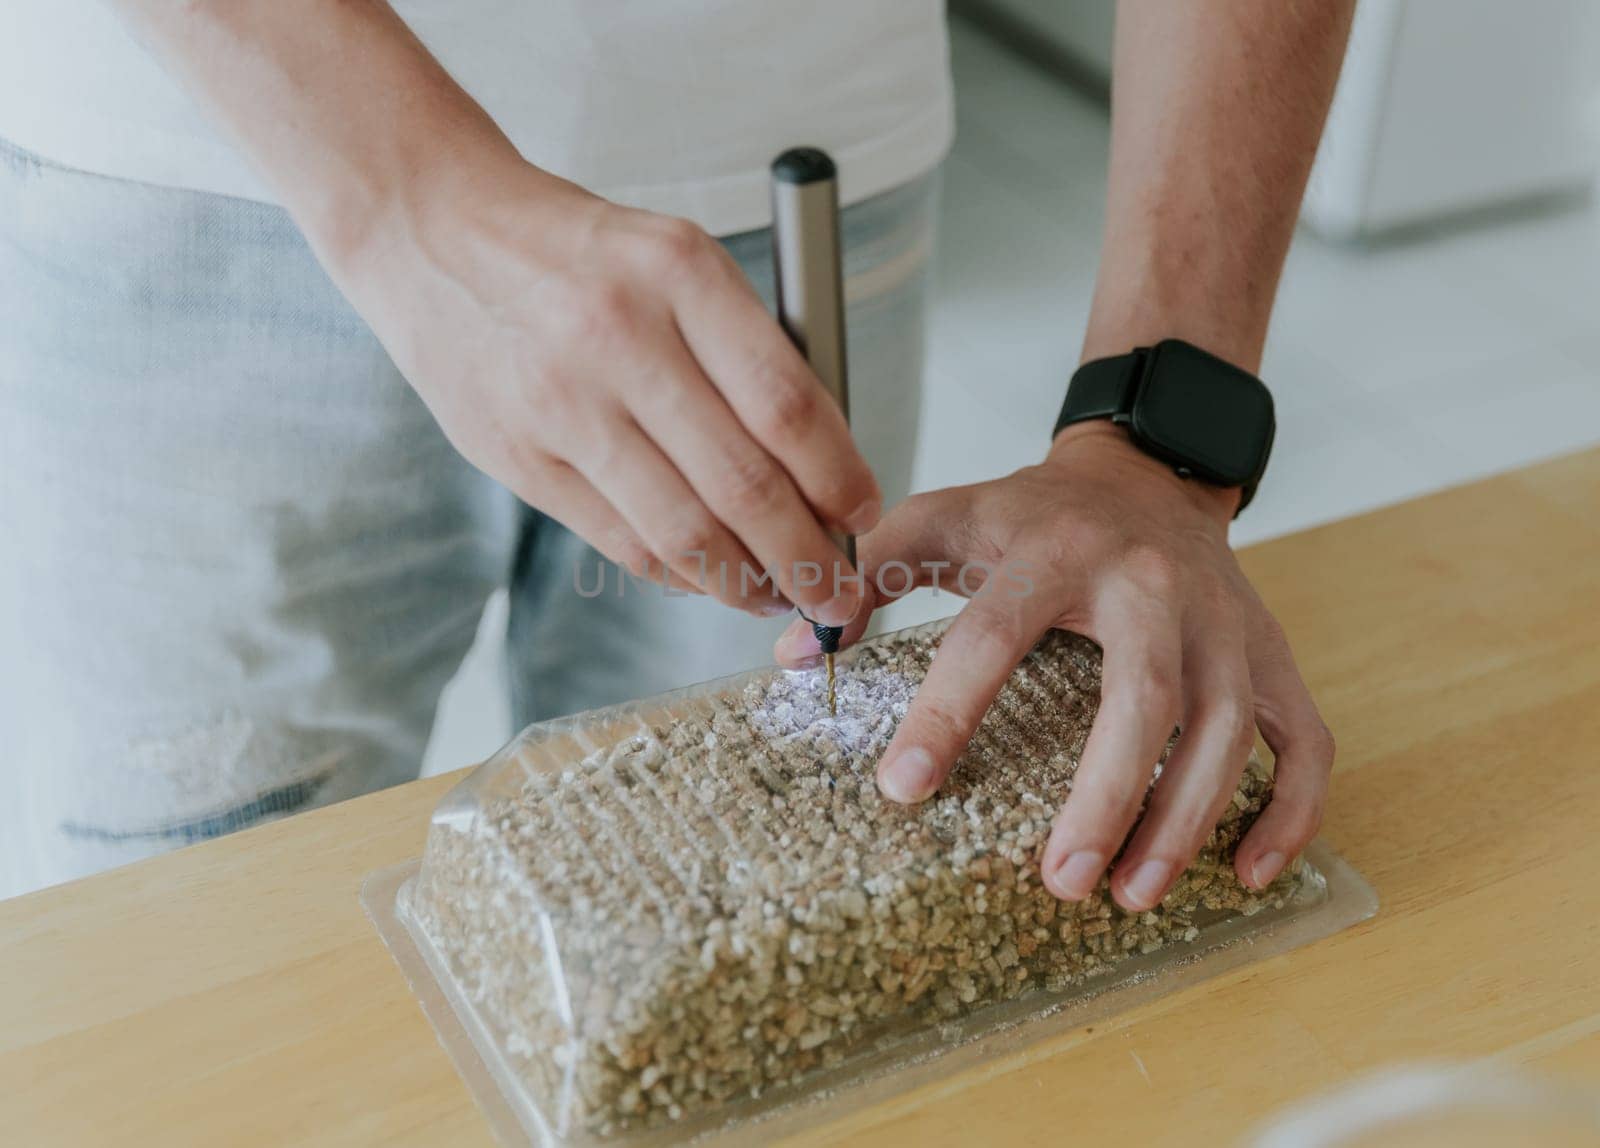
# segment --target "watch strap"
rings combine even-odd
[[[1130,353],[1092,360],[1081,365],[1072,375],[1066,397],[1052,433],[1052,437],[1069,424],[1106,418],[1120,424],[1129,421],[1137,381],[1142,373],[1147,353],[1145,348],[1139,348]]]
[[[1133,411],[1144,376],[1157,347],[1139,347],[1128,353],[1091,360],[1083,364],[1074,372],[1051,438],[1067,426],[1086,421],[1107,419],[1126,428],[1133,442],[1143,450],[1173,464],[1177,472],[1184,477],[1195,477],[1195,468],[1146,442],[1134,425]],[[1239,485],[1241,495],[1235,518],[1252,501],[1260,481],[1259,473]],[[1225,366],[1234,371],[1239,370],[1219,360]]]

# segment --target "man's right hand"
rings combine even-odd
[[[707,593],[757,613],[781,613],[793,605],[815,620],[842,625],[855,613],[861,595],[853,580],[834,580],[854,573],[828,537],[829,527],[864,533],[880,517],[881,495],[841,413],[722,246],[690,222],[618,206],[528,166],[515,163],[437,188],[424,185],[391,211],[371,221],[360,241],[332,261],[337,278],[462,455],[531,505],[559,520],[629,570]],[[740,578],[742,570],[772,572],[770,584]]]
[[[837,408],[720,245],[690,223],[616,206],[529,165],[481,107],[458,85],[389,5],[277,0],[218,4],[114,0],[116,6],[271,183],[325,265],[466,459],[630,569],[707,592],[747,609],[779,611],[792,604],[828,624],[848,621],[861,598],[849,568],[825,528],[866,532],[880,516],[880,493]],[[741,564],[772,574],[776,588],[741,582]]]

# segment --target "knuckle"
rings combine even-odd
[[[1064,541],[1070,538],[1087,553],[1104,559],[1113,555],[1122,544],[1122,536],[1114,521],[1101,515],[1086,515],[1079,511],[1068,510],[1060,515],[1058,534]]]
[[[1052,529],[1027,542],[1027,551],[1029,558],[1043,569],[1052,570],[1070,570],[1076,563],[1076,556],[1068,535],[1059,529]],[[915,495],[903,505],[910,505],[918,499],[928,495]]]
[[[537,449],[561,460],[570,455],[571,431],[583,426],[594,404],[559,364],[518,362],[511,368],[525,380],[522,389],[510,396],[508,408],[496,409],[480,425],[498,453],[505,457],[518,456],[529,449]]]
[[[557,431],[567,431],[580,427],[593,416],[591,403],[583,388],[562,370],[547,370],[538,375],[535,403],[540,417],[534,433],[542,434],[553,447],[560,444],[568,437]],[[526,441],[526,437],[514,433],[505,421],[496,423],[512,442]]]
[[[1253,709],[1246,698],[1231,695],[1212,706],[1210,719],[1216,723],[1231,747],[1235,749],[1246,748],[1253,744],[1255,732]]]
[[[707,554],[716,535],[716,524],[705,513],[692,513],[666,525],[662,530],[659,541],[662,557],[669,563],[690,560]]]
[[[629,438],[615,421],[605,420],[591,432],[583,452],[584,462],[581,468],[585,474],[593,479],[620,472],[628,463],[631,452]]]
[[[630,533],[619,530],[614,532],[608,540],[606,548],[612,560],[639,579],[652,577],[655,564],[655,556],[642,542]]]
[[[1120,795],[1102,794],[1093,804],[1085,803],[1081,806],[1085,820],[1079,820],[1074,837],[1081,843],[1078,848],[1088,849],[1108,857],[1116,856],[1129,840],[1138,804],[1121,801]]]
[[[1205,578],[1194,591],[1201,604],[1215,621],[1230,633],[1240,633],[1246,618],[1246,611],[1232,585],[1222,578]]]
[[[1209,836],[1221,812],[1218,801],[1209,803],[1197,802],[1182,803],[1173,802],[1162,811],[1161,821],[1152,844],[1152,851],[1159,850],[1168,854],[1181,863],[1191,860]],[[1231,793],[1222,796],[1223,803]]]
[[[1337,754],[1337,743],[1333,730],[1319,717],[1314,720],[1309,739],[1309,750],[1321,769],[1325,771],[1330,770]]]
[[[1146,659],[1140,666],[1127,687],[1124,705],[1134,714],[1143,716],[1153,714],[1176,717],[1181,705],[1181,680],[1177,666],[1162,659]]]
[[[771,367],[764,371],[765,377],[762,388],[766,396],[766,405],[764,413],[765,430],[775,438],[786,439],[801,436],[810,429],[817,415],[818,392],[808,379],[778,367]]]
[[[652,239],[653,249],[653,261],[659,269],[669,274],[678,274],[699,269],[703,265],[709,248],[714,242],[700,227],[689,220],[675,217],[663,217],[657,222]]]
[[[1109,841],[1119,847],[1143,802],[1150,783],[1152,770],[1125,766],[1104,770],[1073,788],[1072,795],[1088,807],[1087,811],[1093,813],[1095,822],[1100,823]]]
[[[631,293],[625,285],[615,282],[597,282],[586,286],[573,308],[567,328],[568,337],[575,346],[589,348],[599,345],[606,345],[633,328],[635,317]]]
[[[842,468],[815,476],[808,481],[806,491],[808,499],[825,514],[841,517],[854,511],[874,492],[870,477],[865,478],[847,472]]]
[[[970,605],[968,611],[974,611],[973,624],[966,632],[965,641],[968,648],[968,660],[974,664],[986,664],[1015,661],[1032,636],[1026,634],[1021,620],[1014,611],[999,609],[978,610]]]
[[[1073,585],[1078,577],[1093,579],[1095,573],[1087,568],[1083,554],[1065,537],[1053,535],[1031,540],[1021,547],[1006,548],[991,543],[988,531],[976,532],[968,530],[962,542],[969,542],[980,552],[998,559],[1012,554],[1043,577],[1040,581],[1045,589]],[[1059,592],[1059,588],[1052,596],[1064,608],[1077,608],[1079,622],[1086,622],[1085,614],[1093,614],[1093,596]]]
[[[927,699],[919,702],[917,708],[918,725],[923,737],[939,746],[958,748],[967,740],[967,730],[962,716],[948,704],[939,699]]]
[[[1092,568],[1097,566],[1110,547],[1109,533],[1105,526],[1093,519],[1079,521],[1060,518],[1049,523],[1046,529],[1030,543],[1031,555],[1046,569]]]
[[[728,460],[722,486],[728,506],[734,514],[745,517],[772,511],[781,503],[786,481],[776,464],[766,456],[752,452],[736,455]]]
[[[1274,615],[1262,609],[1258,625],[1258,630],[1261,641],[1273,656],[1288,649],[1287,635],[1282,625]]]
[[[1146,594],[1162,598],[1169,598],[1175,596],[1182,582],[1178,567],[1171,555],[1156,547],[1145,544],[1138,544],[1128,550],[1125,559],[1126,569],[1136,585]]]
[[[547,481],[552,478],[558,464],[554,458],[548,454],[537,444],[530,440],[514,436],[507,436],[496,444],[495,450],[519,477],[530,482]]]
[[[1304,822],[1301,828],[1302,834],[1299,839],[1302,844],[1310,842],[1319,832],[1323,824],[1325,811],[1325,798],[1321,794],[1308,805]]]
[[[1324,811],[1324,803],[1320,795],[1314,799],[1294,803],[1291,807],[1281,813],[1283,830],[1289,842],[1298,849],[1313,839],[1321,828]]]

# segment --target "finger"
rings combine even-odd
[[[876,609],[923,586],[931,584],[936,570],[945,573],[939,584],[949,585],[948,566],[964,561],[965,541],[971,535],[965,528],[970,512],[972,488],[955,488],[911,496],[896,506],[875,529],[858,540],[858,568],[865,591],[863,606],[844,628],[839,647],[846,648],[862,638]],[[794,668],[811,667],[821,658],[821,650],[810,623],[797,618],[778,639],[773,652],[778,664]],[[947,551],[953,542],[957,553]]]
[[[1009,593],[996,583],[972,599],[950,625],[919,688],[876,770],[879,789],[892,800],[909,803],[924,801],[942,785],[1013,670],[1050,625],[1055,612],[1043,595],[1026,596]]]
[[[656,357],[646,381],[626,396],[630,412],[689,483],[700,499],[762,565],[732,573],[740,591],[767,602],[787,599],[810,617],[831,625],[844,625],[860,610],[861,590],[852,567],[831,539],[783,467],[749,435],[682,343]]]
[[[1256,723],[1274,756],[1274,781],[1271,801],[1236,848],[1235,872],[1248,887],[1266,887],[1312,840],[1320,827],[1336,750],[1335,743],[1295,665],[1291,651],[1275,621],[1269,619],[1251,651]]]
[[[1101,701],[1070,793],[1056,819],[1041,861],[1046,884],[1062,899],[1080,900],[1092,893],[1110,861],[1125,840],[1180,713],[1181,647],[1179,619],[1169,599],[1125,588],[1106,595],[1090,614],[1096,637],[1103,648]]]
[[[860,535],[875,526],[882,510],[882,495],[870,469],[854,443],[844,415],[736,266],[721,260],[716,282],[725,289],[680,291],[674,305],[679,325],[690,351],[751,436],[788,472],[804,497],[826,523]]]
[[[649,580],[698,596],[704,592],[665,566],[607,500],[575,469],[554,457],[519,459],[518,472],[505,483],[514,495],[589,543],[607,559],[637,578]]]
[[[1223,621],[1191,639],[1184,656],[1184,681],[1187,694],[1180,738],[1156,783],[1136,833],[1118,862],[1111,885],[1114,898],[1125,908],[1136,911],[1152,908],[1163,899],[1175,878],[1187,868],[1210,835],[1236,789],[1253,744],[1251,689],[1243,638],[1231,621]]]
[[[744,605],[737,592],[737,571],[755,563],[751,555],[696,496],[682,476],[629,417],[617,416],[596,432],[605,441],[601,449],[582,451],[578,472],[605,497],[660,561],[689,583],[735,607]]]

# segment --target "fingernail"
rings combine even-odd
[[[1123,894],[1130,907],[1140,910],[1152,908],[1162,899],[1173,874],[1173,865],[1169,862],[1157,859],[1149,859],[1139,864],[1123,884]]]
[[[820,656],[820,648],[811,626],[802,619],[798,619],[780,636],[776,644],[775,654],[780,661],[793,662]]]
[[[874,496],[864,501],[845,517],[844,524],[851,533],[858,534],[867,532],[877,524],[882,512],[882,503],[880,497]]]
[[[815,615],[817,620],[828,626],[835,627],[844,627],[853,619],[859,607],[860,597],[852,594],[840,594],[816,610]]]
[[[881,791],[892,800],[904,804],[913,804],[923,801],[935,792],[938,781],[936,767],[931,754],[921,747],[914,747],[901,751],[883,764],[878,773],[878,780]]]
[[[1257,858],[1251,869],[1252,880],[1257,888],[1263,888],[1278,876],[1284,866],[1286,859],[1283,853],[1271,851]]]
[[[1108,861],[1104,854],[1091,851],[1079,851],[1071,854],[1055,871],[1051,880],[1052,887],[1059,897],[1075,901],[1081,900],[1092,893]]]
[[[774,602],[760,604],[755,607],[756,612],[764,617],[776,617],[791,613],[793,609],[792,605],[785,601],[772,601]]]

